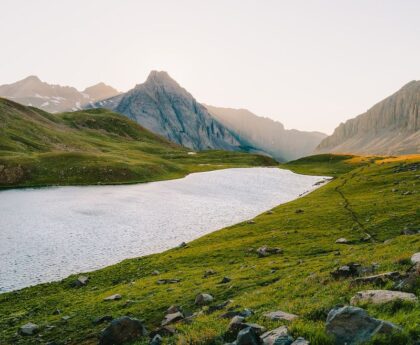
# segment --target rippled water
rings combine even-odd
[[[60,187],[50,188],[9,190],[0,192],[0,291],[8,291],[39,283],[62,279],[70,274],[97,269],[120,261],[127,258],[159,252],[216,230],[253,217],[279,204],[297,198],[300,194],[315,188],[314,184],[322,177],[298,175],[286,170],[274,168],[248,168],[244,169],[231,169],[192,174],[182,179],[141,184],[117,186]]]

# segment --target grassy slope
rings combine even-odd
[[[0,187],[30,186],[111,183],[133,183],[181,177],[188,173],[229,167],[263,165],[276,165],[274,161],[266,157],[236,152],[208,151],[188,156],[188,150],[172,143],[146,130],[126,117],[102,109],[98,109],[53,115],[38,109],[24,106],[0,98]]]
[[[261,316],[265,312],[279,309],[297,314],[302,317],[290,324],[291,333],[306,337],[312,345],[333,343],[325,333],[324,326],[327,312],[336,304],[347,304],[352,295],[362,288],[350,287],[348,280],[334,281],[328,273],[340,265],[353,261],[366,265],[380,263],[379,272],[394,270],[405,271],[409,266],[409,257],[420,249],[420,235],[401,236],[400,231],[406,227],[418,229],[420,225],[418,199],[418,172],[404,169],[400,172],[393,172],[396,167],[420,162],[420,156],[399,159],[375,160],[350,157],[320,155],[285,165],[303,173],[329,174],[338,176],[335,180],[305,197],[275,208],[273,214],[263,214],[255,218],[255,224],[241,223],[208,235],[190,243],[187,248],[173,249],[160,254],[124,261],[118,264],[89,274],[91,280],[88,286],[78,289],[71,288],[70,284],[76,276],[70,277],[60,282],[41,285],[16,292],[0,295],[0,344],[28,344],[37,342],[33,339],[14,335],[19,326],[29,321],[40,324],[43,341],[52,340],[66,341],[70,344],[95,344],[102,325],[93,325],[92,318],[108,314],[114,316],[131,315],[145,320],[149,329],[156,327],[160,322],[168,305],[177,304],[192,312],[200,309],[194,305],[195,294],[207,291],[215,296],[215,304],[233,298],[233,304],[253,309],[255,314],[250,320],[271,328],[280,324],[266,320]],[[178,335],[167,341],[183,344],[222,344],[229,320],[219,319],[221,311],[198,317],[190,324],[177,324]],[[420,305],[394,303],[383,307],[366,306],[372,315],[395,322],[404,327],[404,334],[399,340],[379,341],[374,344],[411,344],[413,339],[420,337]],[[284,254],[259,259],[250,248],[255,249],[262,245],[267,245],[284,248]],[[157,285],[156,281],[162,278],[180,278],[181,283],[169,285]],[[115,292],[124,295],[121,301],[106,303],[101,300]],[[345,237],[354,241],[352,245],[337,245],[335,239]],[[208,269],[216,270],[216,275],[203,279],[203,272]],[[360,240],[367,231],[375,240],[367,243]],[[224,275],[233,279],[229,284],[217,284]],[[72,318],[65,324],[61,320],[62,315],[68,315]],[[48,332],[44,326],[48,324],[58,326]],[[62,310],[63,314],[53,315],[55,308]],[[162,272],[158,277],[151,274],[154,270]],[[401,195],[405,191],[415,192],[408,195]],[[135,344],[147,344],[146,339]],[[296,213],[296,209],[302,209],[304,213]],[[126,305],[127,300],[132,300],[132,304]],[[392,188],[398,188],[398,192],[392,192]]]

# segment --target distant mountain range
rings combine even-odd
[[[366,112],[352,119],[340,124],[335,130],[333,134],[322,141],[316,149],[316,153],[328,152],[339,153],[392,155],[416,153],[420,153],[420,81],[412,81],[404,86],[398,91],[375,105]]]
[[[99,83],[87,88],[83,91],[79,91],[73,87],[56,85],[52,85],[42,81],[37,76],[30,76],[13,84],[0,85],[0,97],[7,98],[24,105],[37,107],[46,111],[55,113],[65,111],[73,111],[82,109],[86,104],[96,102],[102,99],[108,98],[120,94],[117,90],[103,83]]]
[[[294,129],[288,130],[284,128],[283,124],[266,117],[260,117],[245,109],[238,109],[224,108],[205,105],[211,114],[221,123],[244,139],[252,145],[259,148],[279,160],[293,160],[301,157],[310,155],[318,145],[327,135],[319,132],[311,132],[299,131]]]

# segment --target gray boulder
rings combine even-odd
[[[87,285],[89,281],[89,277],[81,275],[82,276],[79,276],[73,284],[74,287],[80,287],[85,286]]]
[[[243,329],[238,333],[236,341],[236,345],[262,345],[263,343],[260,337],[255,330],[251,327],[248,327]]]
[[[392,332],[399,331],[399,327],[389,322],[370,317],[364,309],[351,306],[346,306],[332,309],[327,316],[326,327],[327,332],[335,337],[336,343],[338,345],[351,345],[360,344],[369,340],[373,336],[377,334],[391,334]]]
[[[345,238],[340,238],[336,240],[335,243],[338,244],[348,244],[351,242]]]
[[[302,337],[298,337],[291,345],[310,345],[310,342]]]
[[[108,327],[103,330],[100,337],[99,345],[118,345],[133,341],[138,339],[143,336],[147,336],[147,332],[145,327],[140,320],[126,316],[113,320]]]
[[[412,265],[413,264],[415,265],[420,264],[420,252],[413,254],[411,258]]]
[[[158,345],[162,344],[162,337],[158,334],[156,334],[152,339],[150,342],[150,345]]]
[[[351,283],[351,286],[353,286],[365,284],[384,285],[387,281],[396,281],[400,279],[402,275],[398,272],[394,271],[395,272],[388,272],[380,274],[363,277],[359,277],[354,279]]]
[[[105,298],[104,297],[104,301],[110,301],[119,300],[123,297],[119,294],[115,294],[110,296],[109,296]]]
[[[197,295],[195,299],[195,304],[201,306],[208,304],[212,302],[214,298],[209,294],[203,293],[201,293]]]
[[[288,335],[288,330],[286,326],[281,326],[277,328],[266,332],[261,335],[261,339],[262,339],[264,345],[274,345],[277,339]]]
[[[165,315],[165,316],[161,323],[161,326],[164,326],[175,323],[184,319],[184,315],[180,312],[179,311],[174,313]]]
[[[281,311],[272,311],[274,312],[269,312],[264,314],[265,317],[271,320],[277,321],[280,320],[291,321],[297,318],[298,316],[296,315]]]
[[[402,300],[412,302],[416,302],[417,298],[414,294],[405,292],[385,290],[366,290],[355,293],[357,294],[351,298],[350,303],[352,305],[357,305],[361,303],[365,303],[380,304],[386,303],[398,300]]]
[[[30,322],[20,327],[19,331],[21,335],[30,336],[36,334],[39,330],[39,326],[33,323]]]
[[[267,246],[263,246],[257,249],[257,253],[259,257],[265,257],[269,256],[273,254],[280,254],[284,251],[282,249],[278,248],[271,248]]]

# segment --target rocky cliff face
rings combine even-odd
[[[420,81],[412,81],[406,85],[394,94],[375,105],[365,113],[338,126],[332,135],[324,139],[316,149],[317,153],[327,152],[342,153],[369,154],[382,154],[387,155],[419,153],[420,151]]]
[[[36,76],[31,76],[14,83],[0,86],[0,97],[7,98],[24,105],[37,107],[46,111],[55,113],[64,111],[79,110],[85,105],[91,102],[96,102],[102,99],[117,95],[119,92],[111,87],[101,83],[88,88],[81,92],[73,87],[54,85],[43,82]]]
[[[151,131],[161,135],[176,143],[195,150],[215,149],[240,150],[243,144],[239,138],[216,120],[208,113],[207,109],[195,100],[192,95],[183,88],[165,72],[152,71],[144,84],[138,85],[133,89],[124,94],[97,103],[93,106],[108,108],[127,116]]]
[[[228,128],[237,133],[240,137],[245,139],[252,145],[260,148],[278,160],[285,161],[296,159],[305,156],[310,155],[317,146],[326,135],[319,132],[307,132],[295,130],[286,130],[282,123],[263,117],[258,116],[245,109],[239,109],[223,108],[206,105],[210,113],[219,121]]]

